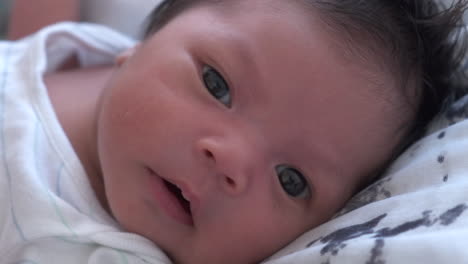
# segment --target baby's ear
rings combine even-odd
[[[140,44],[136,44],[136,45],[130,48],[125,50],[118,55],[115,60],[116,65],[119,67],[123,65],[135,52],[140,46]]]

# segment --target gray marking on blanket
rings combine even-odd
[[[374,237],[389,237],[399,235],[399,234],[413,230],[422,226],[431,226],[434,222],[435,221],[431,221],[430,217],[431,211],[424,211],[423,214],[422,218],[404,223],[394,228],[384,228],[377,231]]]
[[[465,204],[461,204],[449,210],[442,214],[439,218],[441,225],[447,226],[448,225],[452,224],[464,211],[468,209],[468,205],[467,207]]]
[[[439,163],[443,163],[445,160],[445,156],[442,154],[438,156],[437,160]]]
[[[324,237],[319,239],[320,243],[327,244],[322,248],[321,253],[323,255],[327,253],[332,253],[330,254],[335,255],[342,249],[346,246],[345,242],[352,239],[365,235],[374,233],[373,229],[379,224],[381,220],[387,216],[387,214],[383,214],[365,223],[355,225],[340,229]],[[317,241],[317,239],[306,246],[309,247]]]
[[[378,238],[395,236],[415,229],[423,226],[430,227],[440,222],[440,225],[447,226],[453,223],[462,213],[468,209],[468,206],[464,204],[460,204],[448,210],[432,220],[431,219],[431,215],[432,211],[427,211],[423,212],[422,218],[404,223],[394,228],[384,228],[377,231],[374,237]]]
[[[445,137],[446,133],[445,131],[441,132],[437,137],[439,139],[443,139]]]
[[[444,174],[443,181],[446,182],[447,182],[449,177],[449,176],[447,173],[445,176]]]
[[[391,197],[392,193],[385,188],[385,184],[391,181],[393,179],[390,177],[386,177],[382,179],[369,186],[364,190],[358,194],[353,197],[346,205],[335,217],[335,218],[354,210],[370,203],[374,202],[378,200],[385,199]]]
[[[451,105],[447,110],[445,114],[446,117],[450,122],[452,124],[456,123],[456,119],[464,119],[468,117],[468,95],[466,95]]]
[[[415,144],[414,146],[410,147],[409,151],[408,149],[409,157],[413,157],[416,156],[417,153],[421,146],[421,144]]]
[[[384,264],[386,263],[384,259],[382,259],[383,251],[384,244],[385,244],[383,239],[376,239],[375,241],[375,245],[371,251],[371,258],[365,263],[368,264]]]
[[[428,210],[423,212],[421,217],[415,220],[403,223],[393,228],[388,227],[382,228],[378,230],[374,230],[385,217],[388,215],[386,214],[381,215],[369,221],[362,224],[353,225],[348,227],[342,228],[324,237],[322,237],[307,244],[306,247],[309,247],[318,242],[318,241],[325,245],[321,250],[321,255],[329,254],[336,256],[347,244],[344,242],[367,235],[373,235],[372,238],[377,238],[376,243],[371,253],[371,258],[368,262],[368,264],[384,264],[384,262],[378,257],[382,255],[384,244],[384,238],[393,237],[416,229],[422,227],[430,227],[435,225],[438,223],[443,226],[447,226],[455,222],[468,208],[468,206],[464,204],[460,204],[446,211],[437,217],[433,217],[432,211]]]
[[[314,240],[310,242],[306,245],[306,248],[309,247],[314,244],[318,241],[324,237],[320,237],[320,238]]]

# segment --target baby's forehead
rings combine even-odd
[[[310,109],[316,110],[312,104],[317,97],[322,101],[332,101],[331,98],[346,97],[346,93],[360,95],[362,100],[366,100],[387,109],[381,113],[388,113],[393,109],[403,109],[402,90],[395,73],[385,64],[386,59],[383,52],[372,49],[370,45],[365,45],[360,42],[351,42],[336,31],[317,14],[317,10],[310,9],[304,10],[297,1],[256,0],[249,1],[221,1],[217,4],[206,4],[198,6],[191,24],[186,22],[197,32],[190,37],[203,40],[208,47],[204,47],[209,53],[216,54],[221,64],[228,65],[233,69],[227,69],[236,73],[235,86],[248,87],[256,96],[256,101],[276,100],[274,107],[284,109],[284,101],[288,98],[294,102],[304,101],[303,105],[308,105],[300,112],[306,112]],[[335,104],[324,106],[328,110],[343,107]],[[333,86],[345,86],[343,92]],[[201,16],[197,16],[196,12],[202,12]],[[360,81],[358,85],[352,81]],[[234,8],[227,10],[227,6]],[[207,18],[204,22],[201,17]]]
[[[334,151],[338,154],[342,151],[352,152],[360,147],[357,143],[363,138],[367,138],[369,142],[377,141],[379,133],[387,135],[395,132],[395,123],[399,123],[403,119],[401,101],[397,83],[391,72],[381,67],[375,67],[370,61],[378,61],[380,57],[370,54],[345,53],[340,36],[325,28],[323,20],[307,17],[305,11],[287,11],[291,4],[285,4],[281,1],[271,1],[284,8],[275,10],[253,9],[246,12],[232,12],[229,17],[213,10],[212,6],[201,6],[186,11],[177,18],[178,30],[185,30],[183,40],[197,52],[201,52],[200,57],[210,57],[201,63],[212,63],[217,66],[229,83],[233,92],[234,108],[238,106],[239,111],[262,126],[263,133],[274,136],[273,142],[287,142],[292,138],[304,141],[324,140],[329,145],[339,142],[343,149]],[[259,5],[271,2],[258,0],[254,2]],[[244,9],[249,1],[242,1]],[[280,147],[289,147],[286,143]],[[238,56],[242,53],[248,56]],[[302,143],[295,143],[300,147]]]

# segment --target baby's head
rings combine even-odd
[[[447,83],[448,72],[454,70],[454,48],[447,45],[454,24],[461,15],[462,4],[453,9],[449,15],[434,15],[436,11],[430,1],[413,1],[228,0],[174,0],[165,2],[152,14],[147,38],[141,44],[121,59],[123,64],[104,94],[98,125],[99,154],[108,203],[114,216],[127,230],[143,235],[162,247],[176,263],[257,263],[306,231],[330,219],[358,189],[374,177],[405,143],[404,139],[417,134],[440,107],[449,90],[439,88]]]

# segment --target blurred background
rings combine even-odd
[[[81,0],[80,13],[81,20],[93,22],[107,25],[124,33],[134,37],[139,37],[142,30],[142,25],[146,17],[161,0]]]
[[[69,2],[77,2],[78,6],[75,15],[78,20],[103,24],[111,27],[126,34],[136,38],[140,36],[145,18],[151,11],[162,0],[69,0]],[[8,21],[10,21],[10,13],[14,7],[26,8],[30,7],[37,3],[44,2],[51,2],[56,1],[62,5],[68,1],[60,0],[0,0],[0,38],[5,38],[8,31]],[[32,9],[29,13],[34,16],[38,15]],[[28,19],[29,15],[25,15],[22,19]],[[53,12],[47,16],[54,16]],[[13,1],[17,1],[15,7]],[[15,21],[17,24],[22,22]],[[27,14],[28,12],[20,12]]]
[[[7,30],[7,23],[9,16],[9,5],[11,0],[0,0],[0,38],[4,38]]]
[[[42,27],[42,23],[32,22],[24,19],[28,19],[51,20],[63,20],[58,13],[64,10],[69,3],[73,3],[74,14],[69,10],[65,17],[74,17],[74,20],[78,20],[104,24],[135,38],[141,37],[143,25],[146,17],[151,11],[162,0],[0,0],[0,39],[5,38],[8,31],[8,20],[11,24],[15,24],[15,28],[20,27],[22,33],[30,33],[34,32],[38,29],[33,26]],[[46,16],[42,13],[36,12],[35,8],[41,8],[41,3],[45,3],[50,6],[52,3],[56,8],[52,8],[55,10],[49,10]],[[20,19],[10,19],[10,12],[14,7],[17,12],[20,5],[22,15]],[[448,5],[455,0],[438,0]],[[21,28],[22,24],[27,24],[28,28]],[[20,36],[16,36],[12,38],[17,38]]]

